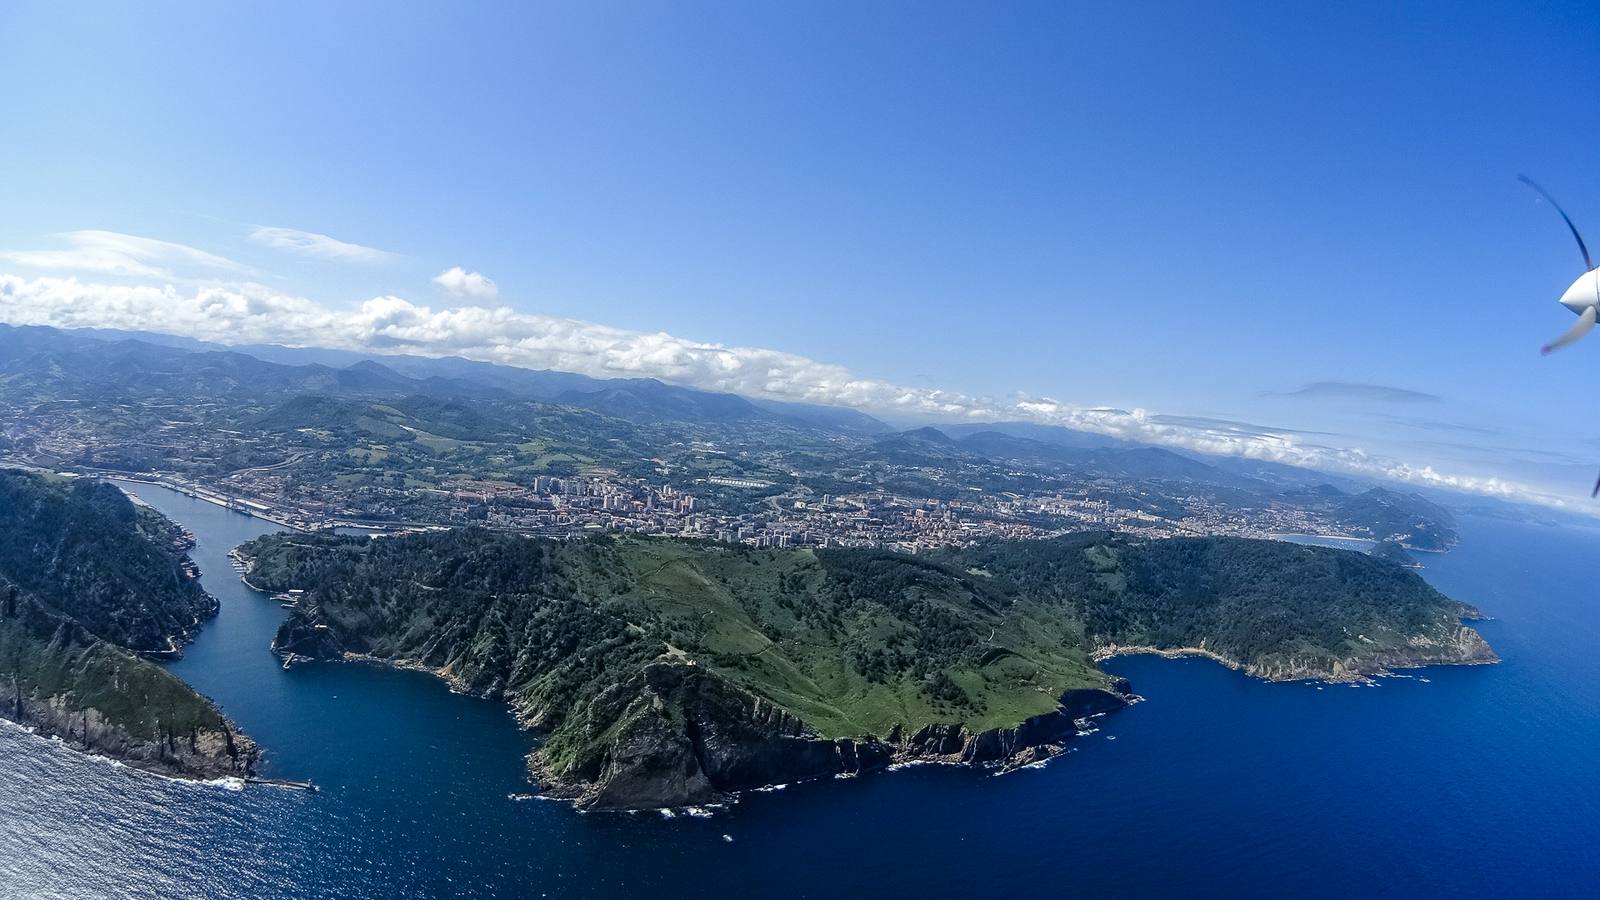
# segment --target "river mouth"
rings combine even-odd
[[[428,764],[438,766],[444,756],[467,759],[462,765],[478,766],[490,762],[500,778],[514,772],[517,786],[528,787],[519,762],[532,746],[503,705],[451,693],[444,683],[428,674],[385,667],[308,662],[285,671],[270,645],[285,612],[277,601],[241,581],[230,552],[248,540],[281,528],[162,486],[133,482],[115,482],[193,532],[196,544],[189,554],[200,568],[202,585],[219,600],[220,610],[169,668],[201,692],[215,699],[238,725],[266,750],[262,776],[300,781],[309,779],[330,793],[379,775],[400,780],[415,779],[417,747],[429,747]],[[471,738],[447,745],[446,735],[469,733]]]

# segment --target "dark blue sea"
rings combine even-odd
[[[1099,721],[1103,729],[1046,768],[1001,776],[945,767],[925,767],[752,795],[710,819],[576,813],[564,804],[509,798],[530,791],[522,763],[531,743],[499,704],[457,695],[428,675],[355,664],[313,664],[283,672],[267,649],[282,609],[238,582],[225,553],[268,525],[162,489],[134,486],[139,494],[198,535],[194,557],[223,608],[173,669],[213,698],[270,753],[267,774],[319,783],[321,793],[254,787],[241,791],[169,781],[80,756],[9,726],[0,726],[0,895],[80,897],[839,897],[867,895],[927,898],[1202,895],[1315,897],[1600,895],[1600,595],[1593,589],[1600,533],[1467,519],[1460,548],[1426,558],[1425,578],[1495,617],[1480,628],[1506,661],[1496,666],[1421,670],[1368,687],[1260,683],[1204,660],[1122,659],[1111,663],[1148,701]]]

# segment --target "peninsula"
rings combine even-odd
[[[18,471],[0,470],[0,715],[71,746],[165,775],[189,778],[250,777],[260,752],[213,704],[151,658],[175,656],[217,606],[191,576],[181,530],[151,509],[136,506],[113,485],[86,479],[51,479]]]
[[[547,793],[595,810],[701,805],[762,785],[869,771],[897,762],[938,761],[1018,767],[1058,754],[1088,716],[1121,708],[1132,699],[1129,685],[1098,670],[1094,659],[1119,648],[1201,651],[1264,678],[1355,679],[1403,666],[1496,661],[1489,646],[1460,620],[1478,615],[1393,562],[1347,551],[1237,538],[1149,539],[1091,532],[1042,541],[993,541],[923,556],[859,549],[780,550],[698,541],[611,536],[563,542],[470,528],[386,538],[288,534],[263,537],[242,547],[251,582],[269,591],[302,591],[274,643],[286,660],[366,658],[433,671],[464,691],[505,700],[543,740],[528,762]]]

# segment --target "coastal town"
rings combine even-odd
[[[340,370],[275,366],[237,355],[229,363],[255,371],[229,398],[193,394],[187,381],[159,379],[134,391],[96,379],[75,388],[79,400],[39,404],[32,399],[59,389],[48,382],[17,382],[0,395],[0,464],[43,471],[147,480],[300,531],[352,528],[378,533],[470,525],[562,539],[597,533],[660,535],[769,548],[883,548],[913,554],[991,539],[1039,539],[1070,532],[1098,530],[1148,537],[1313,535],[1377,540],[1390,537],[1421,549],[1443,549],[1454,541],[1446,513],[1422,497],[1286,467],[1259,477],[1154,447],[1059,444],[993,431],[879,428],[864,432],[777,416],[681,421],[647,410],[625,419],[554,402],[459,397],[472,386],[447,385],[431,396],[412,381],[340,396],[305,392]],[[168,354],[143,344],[123,349],[144,365],[166,365]],[[207,366],[199,355],[173,364]]]
[[[1075,531],[1102,530],[1153,538],[1187,535],[1262,537],[1291,534],[1357,537],[1312,511],[1287,506],[1245,513],[1191,498],[1193,510],[1179,518],[1166,518],[1106,499],[1090,499],[1084,490],[1030,496],[973,492],[969,499],[911,498],[876,489],[834,496],[801,489],[758,498],[746,512],[706,508],[686,489],[600,470],[569,477],[537,476],[526,483],[466,479],[447,481],[437,488],[414,488],[437,514],[417,519],[377,518],[336,502],[294,503],[285,499],[285,476],[261,471],[238,474],[211,484],[168,473],[132,474],[130,479],[162,484],[198,498],[298,530],[361,529],[380,533],[466,525],[564,539],[608,532],[711,540],[760,548],[839,547],[884,548],[912,554],[937,548],[966,546],[983,539],[1038,539]],[[707,478],[705,487],[764,493],[770,484]]]

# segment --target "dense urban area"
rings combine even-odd
[[[1454,541],[1449,513],[1420,496],[1285,466],[1241,460],[1203,459],[1095,435],[1017,423],[965,424],[899,430],[853,411],[754,402],[646,381],[611,382],[453,360],[361,359],[339,366],[303,362],[283,347],[256,351],[291,359],[288,364],[233,351],[176,348],[41,329],[6,329],[0,335],[10,351],[0,392],[0,463],[50,471],[117,475],[156,482],[297,529],[359,528],[401,530],[471,524],[549,537],[608,532],[691,537],[761,547],[883,547],[914,553],[992,538],[1040,538],[1073,531],[1104,530],[1147,536],[1312,534],[1398,541],[1420,549],[1442,549]]]

